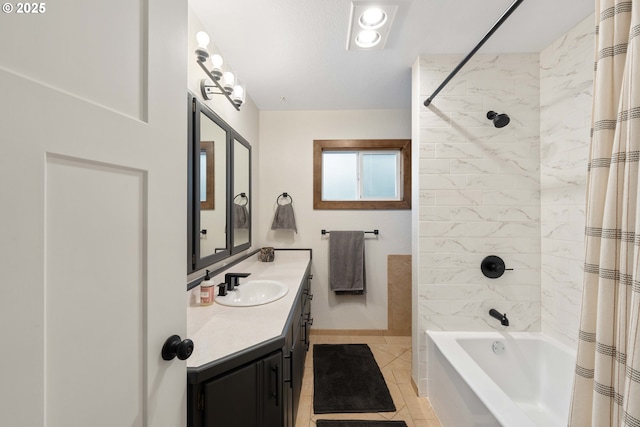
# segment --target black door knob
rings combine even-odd
[[[190,357],[193,352],[194,346],[193,341],[189,339],[181,340],[180,336],[176,335],[171,335],[165,342],[162,349],[162,358],[167,361],[173,359],[177,356],[181,360],[185,360]]]

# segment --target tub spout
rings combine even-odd
[[[493,317],[499,320],[503,326],[509,326],[509,321],[507,317],[506,313],[503,314],[494,309],[490,309],[489,314]]]

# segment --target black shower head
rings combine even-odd
[[[490,111],[487,113],[487,117],[489,120],[493,120],[495,128],[500,128],[504,127],[509,124],[510,120],[509,116],[506,114],[498,114],[494,111]]]

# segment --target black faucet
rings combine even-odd
[[[506,313],[503,314],[492,308],[491,310],[490,308],[489,314],[493,317],[501,321],[502,326],[509,326],[509,321],[507,317]]]
[[[242,277],[242,278],[246,277],[250,275],[250,273],[226,273],[225,276],[225,282],[227,285],[227,290],[230,291],[234,290],[235,286],[239,285],[238,279]]]

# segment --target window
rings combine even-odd
[[[400,169],[401,151],[399,149],[384,151],[339,151],[323,150],[322,155],[322,200],[347,200],[351,201],[364,200],[399,200],[401,193],[400,183],[401,179]]]
[[[314,209],[411,209],[411,191],[410,140],[314,140]]]

